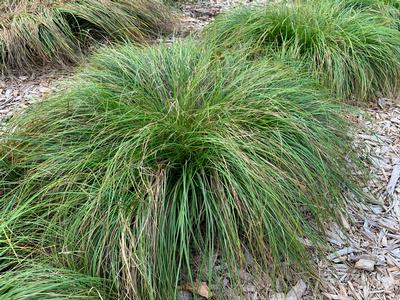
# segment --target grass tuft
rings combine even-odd
[[[339,3],[346,9],[365,10],[371,13],[374,13],[378,15],[382,15],[389,19],[392,19],[394,21],[391,23],[389,22],[388,26],[397,30],[400,30],[400,0],[349,0],[345,1],[339,0]]]
[[[400,1],[398,0],[347,0],[341,3],[347,6],[352,6],[358,8],[367,8],[367,9],[375,7],[392,7],[398,9],[400,9]]]
[[[214,57],[214,49],[201,47],[192,41],[146,49],[138,49],[129,45],[101,52],[94,56],[90,65],[76,78],[68,91],[56,94],[11,122],[0,149],[2,165],[0,173],[4,178],[0,185],[0,239],[5,245],[3,255],[28,257],[41,263],[43,255],[56,268],[75,270],[90,277],[103,278],[107,293],[115,293],[119,299],[174,299],[179,286],[199,279],[192,261],[199,260],[206,270],[205,280],[212,286],[214,279],[212,269],[215,258],[223,259],[234,276],[245,264],[245,248],[254,256],[254,264],[267,267],[287,262],[307,265],[309,254],[301,239],[308,239],[317,246],[321,240],[321,224],[341,211],[343,202],[342,188],[352,188],[352,180],[344,159],[353,153],[346,133],[347,123],[341,116],[343,108],[327,100],[327,93],[300,71],[277,61],[261,60],[251,64],[243,53],[229,54],[223,57]],[[1,276],[11,278],[14,272],[12,268]],[[237,277],[237,289],[242,288]]]
[[[50,64],[61,65],[79,61],[84,53],[95,40],[103,40],[116,41],[129,40],[144,43],[160,34],[170,32],[173,26],[174,19],[168,8],[156,0],[81,0],[61,0],[57,1],[49,0],[5,0],[0,5],[0,71],[4,72],[14,70],[29,72],[34,67],[40,67]]]
[[[221,16],[207,29],[206,39],[208,43],[216,43],[222,48],[233,48],[243,44],[251,45],[256,53],[260,54],[284,56],[299,60],[306,65],[311,74],[319,79],[321,83],[329,87],[336,96],[346,99],[367,100],[379,96],[389,96],[399,88],[400,68],[400,32],[393,28],[394,20],[387,14],[378,13],[372,9],[357,9],[346,1],[307,1],[303,3],[290,5],[283,3],[272,4],[265,8],[241,8]]]
[[[2,299],[19,299],[42,300],[40,299],[75,300],[81,299],[90,300],[95,300],[104,299],[105,293],[101,289],[101,284],[102,280],[81,274],[73,271],[45,266],[35,263],[25,263],[13,269],[6,272],[0,273],[0,294]]]

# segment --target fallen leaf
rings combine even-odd
[[[184,290],[192,292],[194,294],[196,294],[207,299],[209,299],[212,297],[212,293],[209,288],[206,282],[195,282],[193,283],[187,283],[181,288]]]

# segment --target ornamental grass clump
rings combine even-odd
[[[83,55],[95,41],[116,41],[129,40],[142,43],[147,42],[161,34],[171,32],[173,25],[173,17],[169,9],[157,0],[41,0],[6,0],[0,4],[0,71],[4,72],[12,70],[30,72],[33,67],[40,67],[50,64],[61,65],[79,61]]]
[[[400,0],[348,0],[346,1],[340,0],[337,1],[346,9],[366,10],[370,13],[374,13],[378,15],[382,15],[390,20],[391,18],[394,22],[389,22],[388,26],[398,30],[400,30]]]
[[[346,161],[352,154],[342,108],[329,100],[326,92],[299,70],[277,61],[261,60],[251,64],[243,53],[215,56],[215,50],[187,40],[170,46],[141,49],[129,45],[100,52],[94,56],[89,65],[73,81],[69,90],[57,93],[11,122],[1,144],[0,226],[0,271],[0,283],[10,280],[20,264],[30,260],[88,276],[80,287],[91,278],[101,278],[98,289],[114,295],[112,299],[174,299],[179,287],[199,279],[195,264],[204,266],[206,279],[211,287],[214,279],[212,269],[215,259],[223,260],[234,276],[245,263],[245,251],[249,251],[255,260],[252,264],[270,268],[288,262],[303,266],[309,260],[304,238],[320,246],[322,223],[340,212],[343,204],[343,189],[353,189],[352,180]],[[8,289],[9,294],[20,287],[16,284]],[[240,278],[236,278],[236,287],[240,289]],[[40,276],[41,281],[50,280],[48,276]]]
[[[385,8],[393,7],[392,8],[400,9],[400,1],[398,0],[348,0],[344,1],[342,0],[337,1],[340,2],[344,5],[349,7],[352,6],[356,8],[368,8],[366,9],[375,8],[380,8],[378,7]]]
[[[254,48],[254,52],[258,54],[285,56],[299,60],[306,65],[311,74],[319,79],[321,83],[329,87],[336,96],[345,99],[365,100],[384,95],[388,96],[397,91],[399,86],[400,70],[400,32],[393,27],[394,22],[393,18],[370,9],[344,9],[346,1],[308,1],[298,4],[291,4],[279,3],[269,5],[265,8],[241,8],[217,18],[207,30],[206,38],[208,43],[215,43],[224,49],[236,47],[243,44],[250,45]]]

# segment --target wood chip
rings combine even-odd
[[[327,259],[329,260],[333,260],[341,256],[347,255],[354,252],[354,249],[351,247],[345,247],[328,255]]]
[[[375,266],[375,261],[373,260],[365,259],[361,259],[357,261],[355,265],[355,268],[372,272],[373,271]]]
[[[286,300],[286,297],[284,293],[277,293],[273,294],[270,298],[270,300]]]
[[[301,300],[303,295],[305,292],[307,288],[307,287],[303,280],[299,280],[294,287],[290,290],[286,296],[286,300]]]
[[[387,186],[387,191],[388,195],[392,196],[394,192],[396,186],[400,176],[400,163],[397,163],[394,167],[392,172],[390,180]]]

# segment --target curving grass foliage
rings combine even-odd
[[[44,299],[48,300],[52,299],[57,300],[68,300],[83,299],[88,300],[93,299],[104,299],[105,294],[101,287],[101,279],[88,276],[73,271],[45,266],[35,263],[30,262],[16,268],[0,274],[0,294],[2,299],[21,299],[40,300]]]
[[[400,30],[400,0],[346,0],[348,1],[339,0],[339,3],[346,9],[365,10],[370,13],[374,13],[378,15],[382,15],[389,19],[392,19],[394,21],[391,23],[389,22],[388,26],[395,29]]]
[[[313,75],[319,78],[320,82],[329,87],[339,97],[347,99],[351,97],[361,100],[366,100],[376,96],[390,94],[396,91],[399,86],[400,70],[400,32],[393,28],[393,18],[370,9],[343,9],[352,5],[345,1],[309,1],[297,5],[289,5],[284,3],[272,4],[265,8],[241,8],[218,18],[208,29],[206,36],[207,42],[216,43],[224,48],[231,48],[243,44],[248,44],[255,48],[256,53],[272,53],[297,59],[302,61]]]
[[[57,1],[51,0],[4,0],[0,5],[0,72],[12,69],[28,70],[33,67],[49,64],[63,64],[77,61],[82,57],[82,53],[88,48],[88,44],[96,39],[120,40],[131,40],[139,42],[145,42],[162,33],[171,32],[173,25],[173,17],[168,9],[157,0],[61,0]]]
[[[0,148],[1,161],[0,234],[3,243],[2,254],[11,257],[26,257],[41,262],[43,255],[54,267],[75,270],[88,276],[101,277],[108,293],[116,293],[119,299],[174,299],[179,285],[198,278],[192,262],[198,258],[208,271],[206,275],[210,282],[214,279],[211,270],[215,256],[224,259],[233,274],[243,266],[245,247],[254,255],[254,262],[264,267],[285,262],[307,264],[308,254],[301,238],[320,243],[321,223],[342,210],[342,188],[353,186],[346,170],[345,158],[352,153],[346,133],[347,123],[341,116],[343,109],[327,100],[327,94],[304,74],[280,62],[264,60],[251,64],[242,52],[215,58],[214,49],[201,47],[192,41],[146,49],[137,49],[127,46],[102,52],[93,57],[90,65],[76,78],[68,91],[57,94],[12,122]],[[10,268],[2,276],[13,277],[14,270]]]
[[[356,8],[362,8],[381,7],[385,7],[383,6],[392,7],[398,9],[400,9],[400,1],[398,0],[347,0],[341,3],[347,6],[352,6]]]

